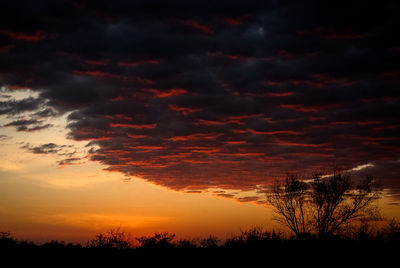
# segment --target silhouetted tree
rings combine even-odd
[[[308,188],[307,184],[303,182],[293,175],[288,175],[284,183],[275,182],[270,193],[267,196],[267,202],[274,207],[275,211],[278,217],[275,219],[287,227],[299,238],[310,232],[310,226],[308,220],[309,217],[306,204],[308,195]]]
[[[368,217],[373,217],[377,215],[377,209],[372,203],[380,196],[381,190],[372,177],[368,176],[356,187],[352,187],[349,176],[339,173],[323,180],[320,176],[315,176],[311,184],[311,203],[313,206],[313,222],[317,230],[319,237],[325,237],[333,234],[341,228],[345,224],[355,219],[364,219]]]
[[[320,175],[316,175],[310,180],[301,180],[295,176],[288,176],[283,183],[275,183],[271,191],[267,195],[267,201],[274,209],[278,216],[277,220],[285,225],[295,234],[297,238],[303,238],[310,234],[316,234],[320,238],[328,237],[338,232],[342,226],[355,220],[375,216],[377,215],[377,207],[373,205],[375,200],[380,197],[381,189],[372,177],[368,176],[357,186],[353,186],[348,175],[341,173],[336,173],[331,176],[323,177]]]

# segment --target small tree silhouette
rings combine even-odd
[[[358,185],[354,187],[348,175],[341,173],[336,173],[326,178],[316,174],[311,180],[301,180],[295,176],[289,175],[283,183],[275,183],[271,190],[267,195],[267,202],[274,208],[277,215],[277,220],[286,226],[294,233],[297,238],[303,238],[311,234],[315,234],[320,238],[328,237],[340,231],[341,227],[355,220],[364,219],[378,215],[378,209],[373,202],[381,196],[381,189],[372,177],[368,176]]]
[[[295,175],[288,175],[284,183],[274,182],[271,193],[267,194],[267,202],[274,207],[275,211],[278,217],[275,219],[287,227],[299,238],[303,237],[310,232],[310,226],[308,220],[308,214],[306,205],[308,194],[308,188],[307,184],[298,179]]]
[[[380,197],[381,189],[371,176],[367,176],[357,187],[352,187],[349,177],[350,176],[338,173],[324,180],[319,176],[315,176],[311,184],[311,203],[313,206],[313,222],[320,238],[332,235],[340,229],[345,224],[355,219],[365,219],[378,216],[378,212],[377,208],[373,203],[376,199]]]

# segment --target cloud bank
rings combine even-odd
[[[318,1],[227,1],[167,1],[72,1],[7,1],[0,19],[0,85],[13,93],[28,88],[38,92],[38,97],[14,100],[4,96],[0,106],[0,114],[12,117],[28,111],[35,114],[32,118],[17,118],[3,127],[14,127],[19,131],[39,131],[50,126],[41,119],[69,112],[69,138],[76,140],[86,140],[97,148],[90,151],[89,159],[103,163],[107,170],[137,176],[172,189],[189,191],[211,188],[250,190],[267,183],[288,171],[299,170],[306,172],[325,170],[333,165],[348,169],[368,163],[375,163],[369,170],[386,181],[390,187],[399,188],[400,129],[399,110],[399,66],[400,42],[398,35],[400,6],[394,1],[373,4],[360,1],[322,3]],[[34,153],[57,152],[57,146],[50,144],[31,149]],[[71,157],[65,164],[77,161]]]

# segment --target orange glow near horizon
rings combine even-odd
[[[134,236],[150,235],[156,232],[168,232],[175,233],[177,238],[194,237],[204,237],[210,234],[225,238],[244,229],[254,226],[270,226],[270,212],[262,206],[252,203],[243,203],[209,193],[188,193],[171,190],[153,184],[137,178],[132,178],[128,181],[122,181],[120,173],[111,173],[99,170],[100,166],[94,163],[89,164],[91,171],[85,173],[80,166],[69,167],[58,172],[57,179],[51,174],[40,176],[30,176],[26,174],[7,180],[2,180],[0,213],[2,221],[0,226],[2,230],[11,231],[16,237],[42,242],[52,239],[61,239],[66,241],[83,242],[94,237],[94,235],[120,226]],[[11,176],[12,172],[10,168],[7,173]]]

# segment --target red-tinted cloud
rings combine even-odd
[[[151,80],[135,76],[130,76],[112,73],[104,71],[95,70],[91,71],[80,71],[76,70],[72,72],[76,75],[83,76],[88,76],[100,79],[112,79],[129,82],[137,82],[145,85],[149,85],[153,84],[153,81]]]
[[[199,112],[203,110],[202,108],[198,108],[186,107],[170,104],[169,107],[172,110],[176,112],[181,113],[184,115],[188,115],[194,113]]]
[[[159,64],[160,62],[160,60],[154,59],[151,59],[147,60],[140,60],[132,62],[118,62],[119,66],[123,66],[136,67],[140,65]]]
[[[236,17],[224,17],[220,19],[226,23],[232,25],[239,25],[243,23],[245,19],[246,19],[251,15],[249,14],[243,14],[243,15]]]
[[[0,46],[0,53],[7,53],[11,51],[15,46],[16,45],[3,45],[5,46]]]
[[[209,139],[213,140],[222,134],[214,133],[199,133],[197,134],[193,134],[185,136],[179,136],[171,137],[170,140],[173,141],[181,141],[196,140],[200,140],[204,139],[209,140]],[[198,148],[197,146],[196,148]]]
[[[156,97],[161,98],[167,98],[169,97],[183,94],[187,94],[188,92],[187,90],[178,88],[172,88],[168,90],[164,91],[158,89],[148,88],[149,89],[144,89],[144,91],[150,92],[154,94]]]
[[[319,107],[307,107],[301,104],[282,104],[279,106],[286,109],[290,109],[301,112],[318,112],[322,109]]]
[[[33,33],[12,32],[10,31],[4,30],[0,30],[0,34],[5,35],[7,35],[9,38],[22,41],[33,42],[37,42],[47,38],[54,37],[54,35],[52,34],[47,33],[44,31],[37,31]]]
[[[367,163],[376,163],[378,175],[388,176],[383,167],[394,167],[400,152],[400,123],[396,112],[399,108],[399,54],[396,23],[396,5],[365,2],[362,9],[350,2],[345,9],[332,7],[337,2],[321,5],[313,3],[305,5],[297,1],[259,1],[255,4],[219,2],[207,3],[208,9],[201,9],[189,0],[187,4],[165,2],[164,9],[148,9],[147,5],[135,5],[130,1],[113,0],[104,4],[67,2],[35,5],[35,11],[8,5],[2,5],[0,41],[0,114],[6,121],[2,126],[30,133],[52,127],[46,119],[67,114],[68,137],[75,140],[87,141],[88,159],[101,163],[107,171],[118,171],[125,176],[138,176],[153,183],[177,190],[200,191],[210,188],[261,191],[276,178],[281,178],[288,171],[312,172],[326,169],[334,163],[348,169]],[[248,198],[235,194],[230,197],[245,201],[255,200],[253,194]],[[64,164],[84,162],[70,160]],[[396,180],[390,175],[391,187]],[[231,192],[219,192],[228,196]],[[22,98],[28,92],[30,97]]]
[[[290,96],[294,95],[294,92],[268,92],[267,94],[272,97],[283,97]]]
[[[285,130],[267,131],[257,131],[253,129],[247,129],[247,131],[253,134],[258,135],[273,135],[282,134],[295,135],[299,135],[303,134],[302,132],[291,130]]]
[[[214,33],[214,30],[212,26],[208,24],[202,24],[194,20],[188,19],[186,20],[180,20],[180,24],[181,23],[186,26],[193,28],[202,32],[206,34],[210,34]]]
[[[139,124],[141,125],[133,124],[116,123],[112,123],[111,122],[110,127],[117,128],[125,128],[142,129],[152,129],[156,127],[157,125],[156,123],[150,124]]]

